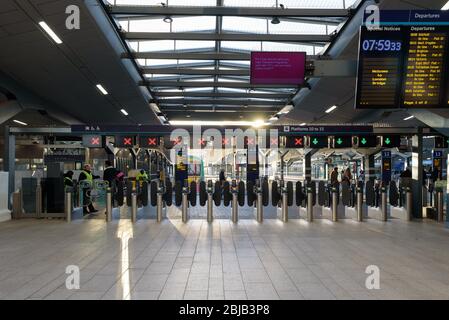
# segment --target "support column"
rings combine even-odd
[[[413,203],[413,207],[412,218],[422,218],[422,199],[423,173],[423,141],[422,128],[419,128],[418,134],[412,137],[412,185]]]
[[[309,181],[311,181],[312,174],[311,173],[312,164],[311,163],[311,159],[313,152],[308,152],[304,154],[303,166],[303,170],[304,180]]]
[[[4,157],[3,161],[4,167],[4,171],[8,172],[8,209],[12,210],[11,195],[15,189],[15,162],[16,148],[15,144],[16,140],[14,135],[10,134],[10,130],[9,126],[5,126],[4,139]]]

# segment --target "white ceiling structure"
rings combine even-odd
[[[347,20],[349,15],[349,9],[359,4],[358,0],[202,0],[193,1],[167,0],[162,1],[122,0],[103,0],[107,5],[130,50],[129,58],[134,58],[159,109],[169,120],[204,119],[249,120],[262,119],[267,120],[287,105],[298,90],[299,86],[251,86],[249,77],[250,57],[251,51],[303,51],[311,58],[322,53]]]

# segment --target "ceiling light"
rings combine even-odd
[[[188,118],[190,118],[192,116],[188,114],[188,115],[185,116]]]
[[[163,21],[167,23],[170,23],[174,20],[169,16],[167,16],[163,18]]]
[[[274,116],[270,118],[269,121],[273,121],[273,122],[278,120],[280,119],[276,116]]]
[[[104,95],[107,95],[108,93],[105,89],[101,84],[97,84],[96,86],[99,91]]]
[[[443,10],[449,10],[449,1],[440,9]]]
[[[307,124],[305,123],[301,123],[300,126],[305,126]]]
[[[38,23],[43,30],[51,37],[54,42],[58,44],[62,44],[62,40],[58,37],[54,31],[48,26],[46,22],[42,21]]]
[[[128,116],[128,112],[124,109],[119,110],[122,111],[120,112],[126,116]]]
[[[331,107],[325,111],[326,113],[330,113],[336,109],[338,107],[335,105]]]
[[[26,126],[29,125],[27,123],[17,120],[14,119],[13,122]]]
[[[279,24],[280,22],[279,18],[277,17],[273,17],[271,21],[271,24]]]
[[[265,124],[264,120],[258,119],[254,121],[253,126],[257,128],[258,127],[263,126]]]
[[[403,119],[405,121],[410,120],[414,118],[414,116],[410,116]]]

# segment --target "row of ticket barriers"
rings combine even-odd
[[[372,181],[352,183],[344,182],[334,185],[321,181],[317,182],[313,181],[296,182],[279,180],[271,181],[263,179],[253,182],[247,182],[234,180],[224,182],[208,180],[199,182],[178,181],[173,184],[170,180],[162,181],[158,180],[137,183],[132,181],[119,182],[110,187],[102,183],[95,183],[103,189],[92,193],[104,195],[106,221],[111,221],[113,208],[124,206],[130,208],[130,218],[133,222],[137,221],[138,209],[142,207],[154,207],[156,212],[155,219],[160,223],[167,215],[163,212],[174,205],[180,209],[182,221],[186,223],[189,219],[189,209],[197,206],[206,207],[207,213],[207,221],[212,222],[214,218],[214,208],[222,206],[227,207],[231,206],[230,218],[235,224],[239,219],[239,208],[244,207],[254,208],[254,217],[258,222],[262,222],[264,218],[264,210],[277,210],[277,215],[283,222],[287,222],[291,213],[295,211],[294,217],[299,217],[311,222],[316,218],[327,218],[335,222],[343,218],[351,218],[358,221],[370,218],[386,221],[391,218],[396,218],[407,220],[412,220],[413,200],[411,187],[398,186],[394,181],[387,185],[382,185]],[[73,190],[67,189],[65,195],[65,212],[67,220],[70,221],[73,208]],[[443,199],[443,193],[436,193],[437,220],[442,222],[444,218]],[[79,196],[84,193],[79,191]],[[83,203],[82,199],[77,203]],[[90,186],[81,186],[85,188]]]

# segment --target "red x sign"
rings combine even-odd
[[[124,137],[123,140],[123,145],[127,146],[131,146],[133,145],[132,140],[132,138],[130,137]]]
[[[91,142],[92,145],[100,145],[100,138],[98,137],[92,137],[90,142]]]
[[[148,145],[149,146],[157,146],[157,138],[153,137],[155,138],[150,137],[147,139]]]
[[[254,142],[254,138],[251,138],[247,137],[247,145],[251,145],[251,146],[255,144]]]
[[[182,139],[181,137],[177,137],[179,138],[174,138],[176,139],[172,140],[172,142],[174,146],[180,144],[182,140]]]
[[[270,145],[278,145],[278,138],[271,138],[270,141]]]
[[[206,144],[206,140],[203,138],[202,138],[198,140],[199,145],[201,146],[205,146]]]
[[[303,144],[303,138],[295,138],[295,146],[302,146]]]
[[[227,138],[222,138],[222,145],[227,146],[225,145],[229,145],[229,139]]]

